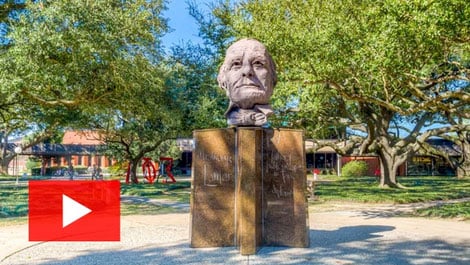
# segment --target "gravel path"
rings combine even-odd
[[[335,264],[470,264],[470,222],[433,219],[396,217],[397,211],[406,211],[416,206],[379,205],[349,204],[336,204],[326,209],[323,205],[313,206],[310,210],[310,248],[282,248],[264,247],[254,256],[241,256],[235,248],[218,248],[194,249],[189,247],[189,213],[183,213],[146,216],[121,216],[121,242],[52,242],[32,243],[27,241],[28,229],[26,224],[0,227],[0,264],[158,264]],[[132,201],[137,198],[127,198]]]

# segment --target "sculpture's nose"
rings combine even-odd
[[[249,77],[253,76],[253,70],[250,64],[245,64],[242,68],[242,76],[245,77]]]

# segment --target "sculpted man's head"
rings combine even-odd
[[[230,46],[227,50],[224,62],[219,71],[218,80],[219,86],[225,90],[230,100],[231,106],[235,106],[242,109],[251,109],[256,105],[265,105],[269,104],[269,100],[273,93],[273,90],[277,80],[275,69],[275,65],[265,46],[257,40],[251,39],[241,39]]]

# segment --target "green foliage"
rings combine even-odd
[[[158,160],[160,156],[161,157],[170,157],[176,159],[180,158],[182,152],[177,144],[175,139],[170,139],[172,140],[167,140],[161,143],[159,146],[153,153],[155,160]]]
[[[134,65],[135,58],[142,56],[158,62],[159,36],[166,31],[165,21],[159,17],[163,5],[161,0],[149,1],[142,0],[118,2],[111,0],[85,1],[74,0],[70,1],[28,1],[26,5],[28,12],[24,12],[17,22],[12,23],[9,36],[14,43],[1,58],[2,82],[21,96],[40,104],[51,105],[64,105],[75,108],[81,104],[110,103],[114,97],[124,90],[132,88],[132,79],[146,78],[142,75],[136,76]]]
[[[222,90],[217,86],[216,77],[219,57],[210,49],[189,43],[187,44],[173,47],[170,59],[170,64],[174,70],[168,79],[167,84],[171,89],[173,96],[173,100],[180,105],[180,109],[183,113],[183,125],[185,129],[184,136],[189,137],[193,129],[217,128],[226,126],[224,112],[228,105],[228,102]]]
[[[11,13],[16,11],[21,10],[25,7],[25,3],[21,3],[24,1],[12,0],[5,0],[1,2],[0,7],[0,22],[7,23],[10,21],[10,17]]]
[[[26,163],[26,167],[29,172],[32,172],[33,168],[40,168],[41,164],[39,158],[35,157],[29,157]]]
[[[367,174],[368,170],[368,164],[364,161],[351,161],[347,163],[342,167],[341,175],[345,177],[359,177],[364,176]]]
[[[66,170],[68,168],[65,166],[56,166],[52,167],[49,167],[45,168],[44,176],[52,176],[57,174],[58,172]],[[31,176],[40,176],[41,174],[41,167],[39,166],[40,167],[35,167],[31,168]]]
[[[152,0],[122,1],[106,0],[90,1],[73,0],[69,1],[28,1],[26,5],[27,12],[23,13],[18,20],[12,23],[9,37],[14,44],[0,56],[0,80],[2,84],[2,92],[7,90],[12,100],[20,99],[32,105],[39,105],[43,111],[34,111],[33,114],[44,113],[51,117],[64,117],[61,119],[47,120],[46,124],[57,123],[70,128],[90,128],[100,131],[102,138],[108,145],[107,153],[119,161],[138,161],[146,154],[156,149],[166,140],[174,138],[189,130],[183,126],[184,113],[181,106],[192,106],[187,102],[179,101],[179,97],[185,91],[175,94],[168,81],[173,71],[164,59],[160,38],[167,30],[166,20],[160,16],[166,5],[163,0]]]
[[[338,123],[340,117],[351,119],[350,114],[360,118],[362,113],[354,101],[364,101],[371,105],[373,111],[383,107],[403,114],[423,110],[417,106],[423,98],[410,98],[416,87],[429,78],[433,70],[440,65],[451,63],[450,58],[459,58],[454,63],[457,71],[467,71],[463,64],[469,61],[468,37],[470,33],[470,27],[464,17],[470,13],[470,8],[465,1],[412,2],[406,1],[330,1],[326,2],[310,1],[277,1],[248,1],[234,9],[227,26],[233,30],[237,37],[255,37],[267,45],[277,63],[280,74],[280,82],[275,93],[275,102],[279,107],[284,106],[293,98],[299,99],[299,113],[292,117],[300,120],[291,120],[293,125],[297,123],[306,125],[316,120],[321,123],[327,121],[327,125]],[[462,74],[448,77],[454,79],[462,78]],[[342,100],[338,95],[345,97],[350,102]],[[342,104],[346,104],[345,109],[337,108]]]
[[[180,119],[177,114],[170,116],[176,108],[168,104],[168,96],[163,83],[168,71],[163,62],[163,53],[160,43],[160,38],[167,30],[166,20],[160,16],[165,7],[163,0],[150,0],[124,1],[104,0],[90,1],[72,0],[70,1],[28,1],[22,6],[27,10],[17,20],[11,21],[8,37],[11,41],[11,45],[0,53],[0,131],[8,135],[25,132],[31,130],[39,132],[29,144],[44,140],[54,140],[50,132],[72,127],[98,129],[108,126],[113,129],[120,127],[125,133],[120,135],[127,139],[140,133],[146,137],[138,137],[144,142],[154,142],[140,147],[144,149],[154,146],[167,137],[174,137],[168,133]],[[1,167],[7,164],[10,157],[5,157]],[[127,126],[121,126],[125,120]]]
[[[266,45],[277,65],[279,81],[273,96],[273,105],[277,110],[272,124],[307,129],[307,135],[319,138],[332,135],[336,138],[345,138],[345,128],[350,128],[350,143],[342,147],[341,153],[350,154],[355,147],[359,153],[377,153],[383,163],[385,182],[396,185],[394,168],[405,161],[406,157],[417,151],[427,138],[457,131],[469,131],[469,126],[444,124],[439,131],[425,126],[443,121],[434,118],[446,114],[455,120],[457,116],[469,118],[469,82],[465,82],[470,72],[470,25],[467,20],[470,15],[470,5],[464,0],[424,1],[371,1],[334,0],[330,1],[276,0],[268,1],[249,0],[231,6],[225,1],[212,11],[214,19],[207,19],[216,28],[225,25],[224,33],[232,33],[234,39],[248,37],[258,39]],[[206,35],[222,47],[228,37],[217,40],[216,36]],[[407,135],[401,136],[400,131]]]
[[[108,170],[111,176],[123,176],[127,171],[127,163],[118,162],[116,163],[115,163],[109,167],[108,166]]]

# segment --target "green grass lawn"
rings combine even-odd
[[[189,202],[190,190],[191,185],[190,181],[180,181],[175,183],[154,183],[150,185],[145,183],[133,184],[121,184],[121,194],[124,195],[143,196],[149,198],[153,198],[173,200],[179,202]]]
[[[454,177],[427,177],[399,177],[399,182],[408,188],[404,189],[384,189],[378,187],[378,181],[375,177],[341,178],[337,178],[337,180],[321,181],[317,182],[315,188],[315,195],[317,200],[324,201],[349,201],[374,203],[378,202],[395,203],[405,203],[422,202],[438,200],[445,200],[470,197],[470,179],[460,180]]]
[[[164,184],[160,183],[148,184],[143,183],[137,184],[121,184],[121,194],[123,195],[140,196],[152,199],[164,199],[184,203],[189,203],[190,191],[190,187],[191,185],[189,181],[181,181],[174,183],[168,183]],[[121,215],[131,215],[136,214],[143,215],[147,215],[178,212],[174,208],[157,205],[149,203],[127,203],[121,202]]]
[[[470,197],[470,179],[458,180],[454,177],[403,177],[398,180],[408,188],[402,190],[392,189],[379,189],[377,180],[372,177],[366,177],[350,179],[335,178],[331,177],[327,181],[323,180],[316,183],[315,192],[316,203],[331,201],[356,202],[376,203],[376,202],[399,203],[426,202],[426,201],[443,200]],[[2,181],[0,183],[0,225],[8,223],[26,222],[28,210],[28,195],[27,182],[21,182],[18,187],[14,181]],[[138,196],[155,199],[164,199],[184,203],[189,203],[190,191],[190,181],[182,181],[181,182],[164,184],[160,183],[148,184],[121,184],[121,194],[125,195]],[[454,217],[461,217],[465,219],[470,219],[470,206],[468,202],[423,209],[415,214],[421,216]],[[178,211],[169,207],[146,203],[121,203],[121,211],[122,215],[143,214],[156,214],[173,212]]]
[[[121,216],[132,215],[153,215],[171,213],[175,213],[182,212],[179,210],[171,207],[163,206],[147,203],[121,203]]]
[[[28,190],[25,182],[23,182],[18,186],[13,182],[6,182],[2,181],[0,184],[0,218],[17,217],[26,216],[28,212]]]
[[[457,218],[465,220],[470,220],[470,202],[463,202],[459,203],[442,205],[421,209],[416,210],[416,215],[426,217],[452,218]]]
[[[12,179],[0,181],[0,224],[10,223],[27,222],[28,206],[28,191],[27,182],[21,181],[18,187]],[[189,203],[190,189],[190,181],[178,181],[180,182],[163,184],[162,183],[146,184],[134,184],[130,185],[121,183],[121,194],[125,195],[142,196],[147,198],[164,199],[179,202],[184,202]],[[178,212],[174,208],[145,203],[121,203],[121,215],[144,214],[159,214],[163,213]]]

